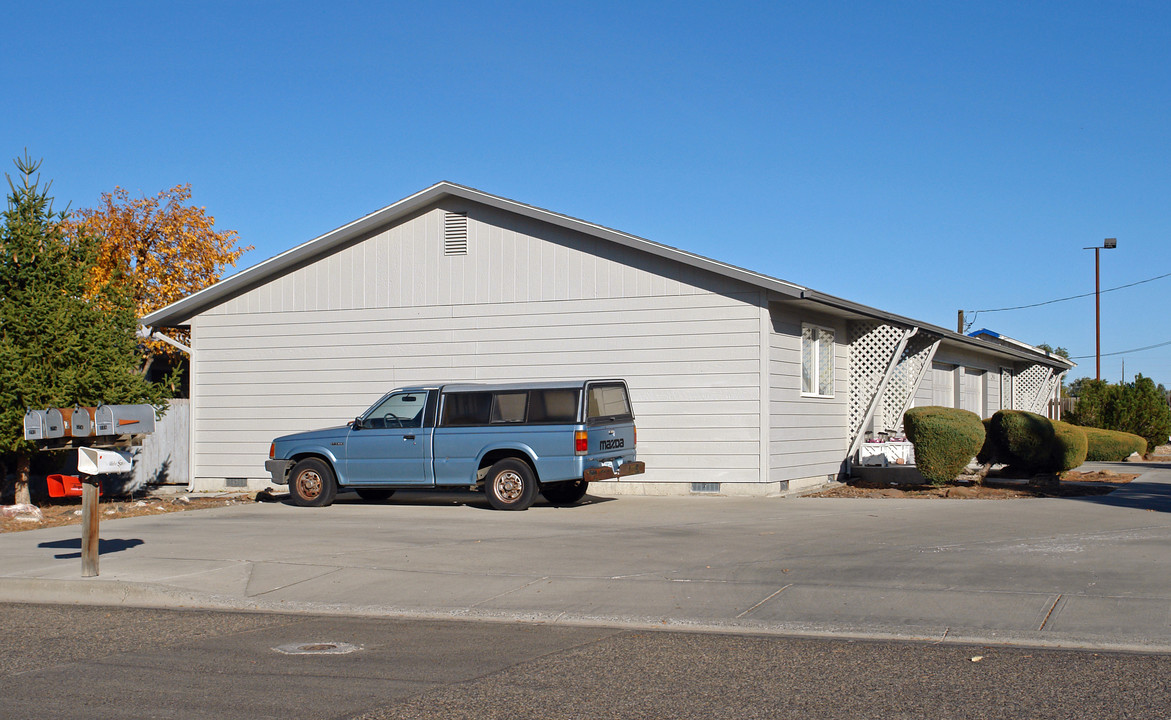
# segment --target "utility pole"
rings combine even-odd
[[[1099,251],[1102,249],[1113,249],[1117,247],[1117,242],[1116,238],[1106,238],[1102,246],[1087,247],[1082,249],[1093,249],[1095,253],[1095,304],[1096,326],[1096,379],[1101,381],[1101,358],[1100,335],[1100,266]]]
[[[964,319],[964,311],[962,310],[958,310],[957,329],[957,333],[964,334],[965,326]]]

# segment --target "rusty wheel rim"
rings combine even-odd
[[[524,482],[520,474],[512,470],[508,470],[498,474],[494,480],[494,489],[496,496],[505,502],[511,503],[517,501],[523,493],[524,487]]]
[[[312,470],[306,470],[299,474],[296,480],[297,488],[300,495],[309,501],[315,499],[321,494],[323,482],[320,474]]]

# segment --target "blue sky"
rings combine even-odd
[[[1027,304],[1093,291],[1093,253],[1081,249],[1117,236],[1119,249],[1102,252],[1103,289],[1171,272],[1171,5],[1153,2],[641,3],[637,2],[355,3],[344,2],[20,3],[6,9],[0,60],[6,80],[0,116],[0,155],[41,157],[59,207],[89,207],[115,185],[143,195],[189,181],[197,203],[256,248],[239,263],[244,268],[443,179],[598,223],[944,327],[954,327],[956,312]],[[1103,295],[1103,354],[1171,341],[1171,277]],[[1094,353],[1093,297],[1028,310],[979,315],[974,323],[1028,342],[1067,347],[1074,356]],[[1170,347],[1103,358],[1104,379],[1141,372],[1171,386]],[[1091,356],[1070,377],[1094,374]]]

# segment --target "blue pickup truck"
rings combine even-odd
[[[539,492],[553,505],[573,505],[585,495],[589,482],[644,473],[645,464],[636,460],[636,430],[626,382],[612,379],[533,383],[420,385],[392,390],[347,425],[279,437],[272,443],[266,467],[274,483],[289,486],[292,502],[302,506],[329,506],[339,490],[355,490],[363,500],[384,500],[401,488],[469,488],[483,491],[493,508],[519,511],[531,506]]]

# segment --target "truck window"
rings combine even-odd
[[[363,420],[363,426],[369,428],[413,428],[422,426],[427,396],[427,392],[397,393],[386,398],[368,412]]]
[[[632,414],[628,400],[625,386],[621,384],[593,384],[588,387],[587,404],[587,422],[606,422],[632,419]]]
[[[467,393],[454,393],[446,394],[444,398],[441,425],[446,426],[472,426],[489,424],[493,393],[489,392],[469,392]]]
[[[529,423],[551,423],[569,424],[577,422],[577,417],[580,391],[575,389],[551,389],[547,390],[535,390],[530,393]]]
[[[525,420],[528,392],[519,392],[495,393],[493,397],[490,415],[490,423],[494,424],[501,423],[523,423]]]

